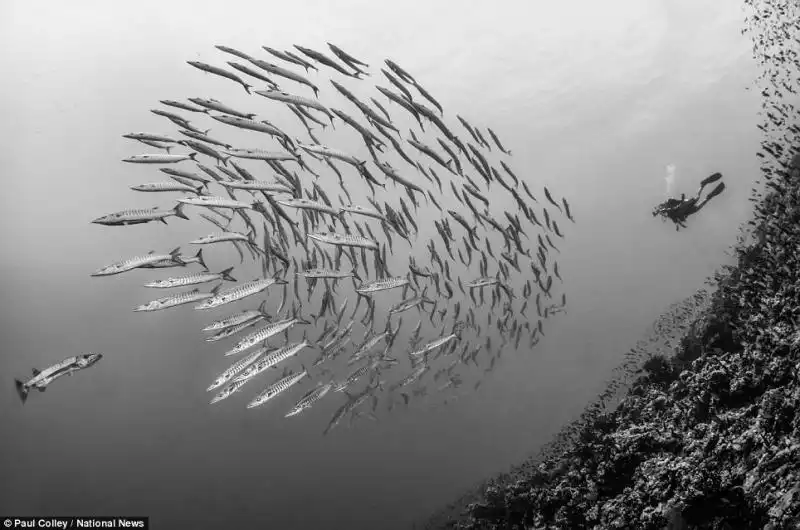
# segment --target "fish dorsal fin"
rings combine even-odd
[[[41,372],[41,371],[33,367],[32,372],[34,376],[38,376]]]

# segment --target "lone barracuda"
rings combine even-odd
[[[35,389],[42,392],[55,380],[65,375],[71,375],[75,372],[92,366],[102,358],[104,354],[96,353],[89,353],[67,358],[60,362],[40,371],[33,368],[33,377],[24,382],[15,378],[15,384],[17,392],[21,400],[24,404],[31,389]]]

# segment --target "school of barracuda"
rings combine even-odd
[[[210,403],[227,399],[260,374],[295,360],[301,368],[283,372],[249,401],[246,408],[258,407],[297,386],[310,386],[284,416],[296,416],[322,399],[343,399],[324,432],[328,432],[345,417],[374,416],[382,394],[392,410],[398,393],[404,403],[427,394],[426,375],[430,372],[440,394],[460,388],[470,367],[491,373],[505,349],[533,349],[544,333],[543,321],[566,310],[566,294],[557,294],[554,278],[563,285],[553,238],[565,238],[557,216],[574,221],[567,199],[557,200],[546,186],[537,199],[533,178],[515,174],[509,164],[511,152],[492,129],[477,126],[459,115],[446,115],[442,106],[410,73],[388,58],[379,73],[330,42],[326,54],[296,44],[291,52],[264,47],[265,59],[225,46],[217,46],[230,69],[192,60],[187,63],[200,71],[240,84],[260,108],[255,113],[209,98],[159,101],[164,107],[150,111],[180,127],[178,134],[139,132],[122,135],[159,151],[124,158],[129,164],[158,164],[165,179],[130,187],[141,193],[184,193],[170,207],[137,207],[99,217],[91,222],[109,226],[144,224],[174,217],[189,220],[189,212],[218,229],[210,234],[201,229],[189,245],[201,247],[194,255],[177,248],[168,253],[151,252],[102,267],[92,276],[115,275],[135,269],[185,268],[196,263],[203,270],[145,283],[153,289],[193,287],[134,308],[145,313],[188,304],[216,319],[203,328],[209,342],[233,339],[232,344],[221,348],[221,356],[245,355],[216,376],[207,391],[217,391]],[[243,268],[246,251],[261,268],[262,277],[239,283],[232,264],[209,270],[202,248],[232,245]],[[342,149],[342,138],[353,134],[361,138],[370,158]],[[307,142],[264,118],[290,119],[305,130]],[[235,147],[224,138],[236,128],[249,138],[247,146]],[[223,310],[242,300],[256,300],[257,308],[225,314]],[[363,96],[366,76],[388,83]],[[320,91],[341,99],[337,109],[322,102]],[[364,389],[350,393],[359,381],[368,381]],[[217,285],[206,292],[197,287],[212,282]],[[340,78],[323,82],[325,71]],[[265,89],[251,91],[255,78]],[[208,129],[194,118],[210,119]]]

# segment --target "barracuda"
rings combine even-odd
[[[170,288],[187,286],[201,284],[221,280],[234,282],[238,281],[229,274],[233,270],[233,266],[217,273],[205,272],[192,274],[150,282],[144,285],[145,287],[156,288]]]
[[[307,341],[303,341],[298,343],[294,343],[273,351],[265,355],[256,362],[247,367],[246,369],[236,376],[235,380],[240,380],[249,379],[259,374],[268,369],[276,366],[282,362],[298,354],[303,349],[309,345]]]
[[[250,365],[255,362],[269,350],[266,348],[263,348],[256,350],[249,355],[237,361],[219,375],[215,380],[207,389],[207,391],[211,391],[223,385],[232,379],[237,374]]]
[[[309,374],[304,370],[298,374],[291,374],[281,379],[268,387],[258,395],[251,402],[246,405],[248,409],[262,405],[276,396],[285,391],[297,383],[307,375]]]
[[[103,276],[119,274],[125,272],[138,268],[144,267],[146,265],[160,262],[166,260],[171,260],[180,261],[180,247],[174,249],[168,254],[155,254],[152,250],[149,254],[130,258],[126,260],[114,263],[104,267],[91,274],[91,276]]]
[[[262,278],[223,291],[210,298],[203,303],[195,307],[196,310],[201,310],[212,309],[234,302],[241,300],[249,296],[256,294],[265,290],[277,283],[286,283],[285,281],[274,278]]]
[[[65,375],[72,375],[74,372],[82,370],[92,366],[102,358],[104,354],[96,353],[89,353],[67,358],[60,362],[41,371],[33,369],[33,377],[24,382],[15,378],[15,386],[18,394],[21,400],[24,404],[31,389],[35,389],[42,392],[55,380]]]

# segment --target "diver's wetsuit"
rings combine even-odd
[[[658,206],[653,212],[654,216],[659,214],[673,221],[676,225],[676,231],[681,227],[686,227],[685,220],[691,215],[698,212],[701,209],[714,197],[722,192],[726,188],[724,183],[718,184],[712,192],[707,195],[705,199],[699,200],[705,186],[721,179],[722,177],[721,173],[715,173],[703,180],[696,196],[688,199],[682,194],[681,199],[677,199],[671,198]]]

